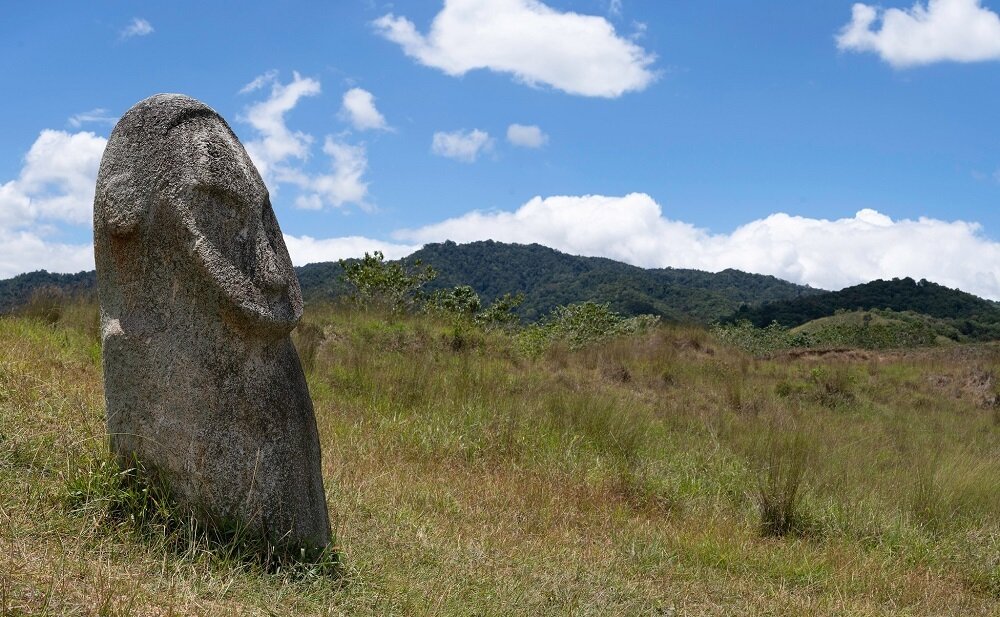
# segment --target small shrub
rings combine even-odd
[[[656,476],[648,465],[627,462],[619,465],[609,484],[612,493],[631,507],[637,510],[647,510],[662,513],[675,513],[681,509],[682,503],[676,492],[676,487],[667,486],[662,479]]]
[[[53,326],[58,322],[63,313],[64,307],[70,300],[69,295],[63,290],[57,287],[45,286],[37,289],[31,294],[29,301],[18,310],[18,314],[26,317],[38,319]]]
[[[648,423],[636,414],[624,413],[614,399],[592,395],[579,395],[553,394],[545,402],[545,408],[554,425],[559,429],[580,435],[597,451],[610,455],[627,464],[633,464],[641,459],[641,454],[647,443],[649,437],[647,431]]]
[[[383,253],[375,250],[372,254],[366,253],[362,259],[353,261],[340,260],[344,281],[353,288],[352,299],[361,306],[396,313],[401,313],[420,307],[424,297],[422,287],[437,277],[437,272],[430,266],[423,266],[419,259],[408,265],[401,262],[385,262]]]
[[[499,329],[510,330],[518,325],[519,319],[514,310],[523,303],[525,297],[523,293],[513,294],[508,293],[497,299],[488,307],[475,315],[474,319],[477,324],[489,330]]]
[[[854,379],[847,364],[837,363],[826,366],[818,366],[811,369],[809,380],[812,397],[821,404],[833,408],[855,401],[855,396],[853,390]]]
[[[114,459],[101,459],[83,464],[69,474],[66,480],[66,498],[72,513],[84,514],[116,523],[130,523],[138,529],[149,531],[155,529],[161,534],[166,534],[179,525],[176,515],[171,506],[170,491],[163,482],[148,482],[148,473],[136,467],[123,469]]]
[[[801,334],[793,334],[786,328],[775,322],[764,328],[758,328],[745,319],[734,324],[713,324],[710,330],[713,336],[722,343],[741,349],[753,355],[758,356],[768,355],[781,350],[798,347],[809,347],[812,343],[808,336]]]
[[[81,333],[97,346],[96,353],[99,357],[100,329],[100,310],[94,294],[83,292],[69,293],[58,287],[49,286],[36,289],[26,304],[17,309],[18,315],[39,320],[53,327]]]
[[[519,335],[519,344],[523,352],[530,356],[537,355],[556,342],[563,343],[571,350],[576,350],[591,344],[617,336],[631,335],[646,332],[659,323],[659,316],[643,315],[627,318],[611,310],[609,304],[602,304],[588,301],[564,306],[559,306],[537,323],[524,329]]]

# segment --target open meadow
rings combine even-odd
[[[206,537],[163,504],[133,493],[107,458],[96,306],[77,302],[42,317],[0,317],[0,614],[5,615],[561,615],[1000,615],[1000,345],[955,345],[904,350],[791,351],[755,356],[724,344],[703,328],[663,325],[578,346],[557,342],[531,348],[521,336],[432,316],[394,316],[320,304],[310,306],[295,336],[314,400],[323,449],[323,473],[341,564],[277,564],[254,561],[232,543]]]

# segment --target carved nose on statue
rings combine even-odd
[[[267,291],[272,292],[280,291],[288,286],[279,263],[278,257],[262,230],[257,237],[257,244],[258,266],[261,276],[262,287]]]

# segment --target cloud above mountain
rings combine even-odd
[[[869,208],[858,211],[854,216],[833,220],[778,213],[741,225],[730,233],[717,233],[665,216],[660,205],[647,194],[635,193],[619,197],[598,195],[535,197],[514,211],[474,212],[419,228],[397,231],[394,238],[412,244],[450,240],[461,242],[490,239],[506,242],[538,243],[572,254],[607,257],[643,267],[683,267],[714,271],[730,268],[765,274],[826,289],[837,289],[879,278],[905,277],[924,278],[989,298],[1000,299],[1000,277],[994,264],[1000,263],[1000,244],[986,237],[977,223],[924,218],[896,220]]]

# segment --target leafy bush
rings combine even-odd
[[[431,294],[427,300],[426,305],[429,310],[435,311],[460,317],[472,318],[482,307],[480,298],[473,288],[467,285],[461,285],[452,288],[438,290]]]
[[[611,310],[609,304],[602,304],[589,301],[563,306],[559,306],[537,323],[530,326],[522,332],[519,340],[522,350],[529,355],[536,355],[555,342],[563,343],[571,349],[578,349],[593,343],[613,337],[644,332],[659,323],[659,316],[643,315],[627,318]]]
[[[743,320],[733,324],[714,324],[711,328],[712,334],[721,342],[741,349],[754,355],[766,355],[783,349],[812,346],[812,340],[806,335],[793,334],[786,328],[775,322],[764,328],[755,327],[750,321]]]
[[[292,332],[292,338],[300,359],[303,368],[306,373],[311,373],[314,367],[317,354],[326,337],[323,328],[310,321],[301,321]]]
[[[37,289],[32,293],[29,301],[17,310],[17,315],[39,320],[51,327],[65,333],[78,332],[86,337],[91,347],[90,352],[95,362],[100,363],[100,310],[93,293],[67,291],[55,286],[44,286]]]
[[[489,307],[475,315],[474,319],[477,324],[488,329],[511,329],[519,325],[519,318],[515,311],[523,302],[525,298],[523,293],[512,294],[508,293],[496,299]]]
[[[70,303],[70,295],[61,288],[53,286],[42,286],[33,291],[27,303],[19,308],[18,315],[39,319],[51,325],[56,324],[61,318],[65,308]]]
[[[431,266],[423,266],[419,259],[408,265],[403,262],[386,262],[382,252],[375,250],[372,254],[366,253],[362,259],[354,261],[340,260],[344,280],[354,290],[351,296],[354,301],[367,308],[376,308],[395,313],[405,312],[420,306],[424,298],[422,288],[438,275]]]
[[[839,312],[832,321],[825,319],[791,330],[775,321],[766,327],[758,327],[748,320],[742,320],[735,323],[714,324],[711,330],[718,340],[756,355],[766,355],[790,348],[817,348],[850,347],[870,349],[908,348],[935,345],[939,337],[957,338],[960,334],[945,325],[933,323],[928,317],[914,314],[877,310],[863,313]]]

